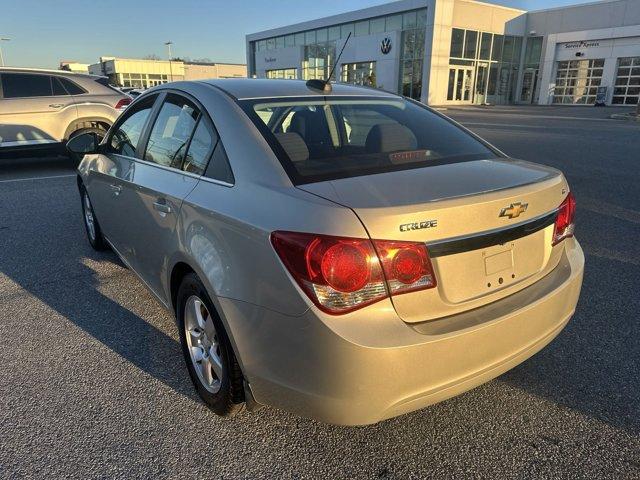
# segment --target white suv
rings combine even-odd
[[[122,110],[131,102],[131,98],[108,85],[108,79],[104,77],[51,70],[43,70],[1,67],[0,72],[0,152],[45,147],[62,144],[79,133],[92,132],[103,136]]]

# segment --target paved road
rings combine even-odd
[[[455,110],[447,112],[512,155],[559,167],[565,171],[578,199],[578,234],[587,254],[587,268],[581,301],[573,321],[549,347],[513,371],[464,395],[411,414],[368,427],[346,428],[324,425],[268,408],[225,421],[208,412],[194,395],[180,353],[174,322],[111,253],[95,254],[85,241],[75,186],[71,169],[59,162],[6,168],[0,179],[0,478],[164,478],[168,477],[249,478],[376,478],[477,477],[640,478],[640,295],[636,292],[640,283],[640,125],[602,119],[573,120],[573,109],[554,113],[560,120],[523,109]],[[584,108],[578,115],[593,117]],[[58,177],[32,180],[28,177]]]

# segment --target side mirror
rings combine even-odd
[[[72,138],[67,142],[66,147],[70,153],[80,155],[97,153],[98,149],[99,139],[96,133],[92,132],[88,132],[76,136]]]

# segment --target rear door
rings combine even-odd
[[[171,255],[177,250],[175,229],[178,216],[183,200],[195,187],[203,173],[216,140],[209,119],[201,113],[202,109],[194,100],[182,94],[172,92],[163,95],[152,125],[146,134],[144,147],[139,151],[141,159],[137,161],[132,183],[125,187],[130,198],[129,210],[130,214],[124,221],[131,247],[132,266],[158,295],[164,290],[163,280],[166,276],[167,265]]]
[[[77,119],[77,110],[73,98],[62,86],[54,76],[40,73],[4,72],[0,75],[1,94],[0,103],[0,147],[40,146],[55,143],[62,141],[67,127]]]
[[[85,185],[88,190],[97,218],[106,237],[118,252],[129,264],[132,260],[132,247],[129,234],[125,224],[135,208],[135,200],[134,189],[130,188],[134,179],[137,165],[136,158],[142,137],[150,120],[154,105],[160,95],[151,95],[137,103],[122,116],[110,131],[108,137],[101,147],[102,153],[96,156]]]

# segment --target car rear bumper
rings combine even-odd
[[[463,314],[416,324],[403,323],[397,316],[390,302],[381,302],[348,315],[333,317],[313,309],[298,317],[287,316],[253,305],[227,299],[219,299],[244,373],[256,401],[329,423],[348,425],[368,424],[416,410],[459,394],[500,375],[538,352],[560,332],[574,313],[581,287],[584,268],[584,255],[576,239],[567,239],[562,259],[554,271],[533,285],[502,300]]]

